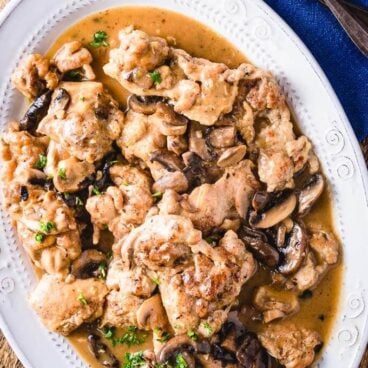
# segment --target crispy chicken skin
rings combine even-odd
[[[286,368],[304,368],[309,366],[313,362],[315,355],[315,348],[321,344],[321,339],[317,332],[314,332],[305,328],[299,328],[293,324],[281,325],[274,324],[267,327],[265,331],[258,335],[263,346],[265,347],[269,354],[276,358]]]
[[[102,84],[97,82],[64,82],[60,84],[58,89],[54,92],[48,114],[40,123],[37,131],[48,136],[53,140],[60,144],[69,154],[80,160],[92,163],[101,158],[111,150],[112,142],[120,136],[121,131],[124,120],[124,115],[118,108],[117,103],[105,92]]]
[[[103,311],[104,300],[108,290],[104,283],[100,281],[92,279],[78,279],[74,281],[67,282],[55,275],[44,275],[30,297],[30,304],[46,327],[50,330],[64,335],[68,335],[83,323],[92,321],[101,316]]]

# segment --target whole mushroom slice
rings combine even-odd
[[[98,251],[94,249],[90,249],[82,252],[80,256],[73,263],[71,267],[71,274],[75,276],[76,278],[81,279],[88,279],[88,278],[101,276],[103,277],[107,275],[100,275],[100,270],[98,269],[104,268],[106,273],[106,268],[107,262],[106,257],[103,253]]]
[[[45,92],[35,99],[26,112],[24,116],[20,121],[20,129],[32,132],[37,129],[38,124],[46,115],[51,101],[52,91],[47,89]]]
[[[167,150],[157,150],[152,153],[150,157],[150,161],[153,162],[157,162],[161,164],[167,171],[171,172],[180,171],[184,168],[184,164],[182,160],[174,153]]]
[[[193,354],[197,349],[197,343],[193,341],[186,335],[177,335],[168,341],[160,350],[157,355],[157,361],[159,364],[163,364],[173,359],[177,354],[185,351]],[[188,367],[195,368],[195,364],[194,366],[189,365]]]
[[[324,191],[325,185],[325,181],[321,173],[319,173],[312,176],[311,177],[303,188],[300,192],[298,198],[298,212],[299,216],[305,216],[320,197]]]
[[[276,249],[271,246],[268,242],[266,235],[261,232],[254,229],[248,227],[243,224],[240,228],[238,232],[239,238],[244,241],[248,248],[250,250],[257,260],[263,263],[269,267],[276,267],[279,263],[279,254]]]
[[[119,368],[120,364],[118,360],[108,347],[108,346],[100,341],[101,337],[95,334],[89,334],[87,340],[88,338],[88,344],[90,350],[94,356],[104,367],[113,368]]]
[[[251,211],[249,218],[249,224],[253,227],[257,228],[266,229],[271,227],[279,223],[288,217],[292,214],[295,208],[297,203],[297,199],[295,193],[289,190],[285,190],[276,194],[272,198],[264,207],[261,211]]]
[[[160,129],[161,133],[167,136],[178,136],[183,134],[186,132],[188,124],[188,119],[185,117],[177,113],[168,105],[163,102],[159,102],[157,106],[156,115],[160,122]]]
[[[133,111],[147,115],[151,115],[155,113],[157,109],[158,103],[162,101],[162,98],[157,96],[145,96],[131,95],[128,99],[128,107]]]
[[[302,263],[304,258],[307,245],[307,235],[305,230],[303,226],[298,222],[294,222],[294,225],[288,237],[287,242],[285,247],[280,249],[281,254],[283,255],[283,259],[282,263],[278,266],[278,270],[281,274],[285,275],[289,275],[295,273],[300,267]]]
[[[160,295],[156,294],[143,302],[141,306],[138,309],[136,314],[138,327],[139,329],[148,330],[153,330],[156,328],[162,329],[167,324],[167,320],[166,313],[163,307]]]
[[[227,149],[221,154],[217,162],[217,165],[222,168],[236,165],[239,162],[243,159],[246,153],[247,149],[245,145],[239,145]]]

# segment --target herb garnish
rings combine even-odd
[[[78,296],[77,300],[82,304],[84,305],[88,305],[89,303],[87,299],[85,297],[83,293],[80,293]]]
[[[160,72],[156,71],[152,71],[154,72],[148,72],[149,76],[154,83],[156,84],[160,84],[162,81],[161,75]]]
[[[78,206],[83,206],[84,204],[80,197],[78,196],[76,196],[75,199],[75,204]]]
[[[47,164],[47,156],[43,154],[40,154],[39,157],[38,161],[36,162],[35,167],[36,168],[40,170],[41,170],[45,168]]]
[[[64,180],[66,179],[66,169],[64,168],[59,168],[58,173],[58,177],[59,177]]]
[[[101,263],[98,267],[97,272],[98,270],[98,278],[102,279],[106,279],[107,274],[106,270],[107,272],[107,267],[106,263]]]
[[[213,332],[213,330],[211,326],[208,322],[204,322],[203,324],[203,328],[205,329],[208,336],[212,334]]]
[[[54,229],[56,229],[56,226],[54,222],[49,221],[47,222],[40,222],[40,230],[44,233],[48,234]]]
[[[80,81],[83,79],[83,75],[82,71],[78,69],[74,69],[74,70],[67,71],[64,75],[63,79],[67,81]]]
[[[124,361],[122,365],[122,368],[135,368],[145,366],[147,363],[143,357],[143,352],[139,352],[131,353],[127,352],[125,355]]]
[[[154,284],[159,285],[160,285],[160,279],[157,277],[152,277],[151,280]]]
[[[187,334],[189,338],[193,341],[197,341],[198,340],[198,336],[196,332],[192,329],[188,330]]]
[[[176,356],[175,367],[176,368],[187,368],[189,367],[188,364],[181,353],[180,353]]]
[[[160,334],[160,337],[157,337],[156,340],[162,343],[167,342],[171,337],[171,335],[166,331],[160,332],[162,331],[161,328],[155,328],[154,331],[155,334]]]
[[[127,327],[126,332],[121,337],[117,337],[115,328],[106,328],[102,330],[103,335],[106,339],[111,340],[111,342],[114,347],[119,344],[125,344],[129,346],[142,344],[145,340],[146,335],[139,334],[138,328],[135,326],[131,326]]]
[[[92,191],[95,195],[100,195],[101,193],[100,189],[95,185],[94,184]]]
[[[35,237],[35,241],[38,243],[42,243],[44,240],[44,235],[41,233],[36,233]]]
[[[90,42],[90,46],[97,48],[102,46],[104,47],[108,47],[109,45],[108,40],[107,42],[108,37],[107,33],[104,31],[97,31],[93,36],[93,41]]]
[[[152,197],[158,199],[162,198],[163,193],[161,192],[156,192],[152,194]]]

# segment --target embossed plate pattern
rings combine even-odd
[[[312,139],[329,181],[333,197],[335,225],[344,246],[344,272],[340,308],[333,330],[333,335],[317,365],[321,367],[348,368],[358,367],[368,336],[367,325],[368,253],[366,243],[368,236],[368,189],[367,172],[359,146],[345,115],[332,89],[321,70],[307,49],[284,22],[260,0],[44,0],[13,0],[0,17],[0,43],[2,47],[0,59],[0,127],[2,131],[9,120],[18,118],[23,102],[23,98],[10,87],[9,75],[23,56],[34,51],[44,52],[59,33],[85,15],[105,8],[133,4],[156,6],[178,11],[209,25],[230,40],[249,57],[252,62],[275,73],[304,133]],[[86,367],[64,339],[45,330],[27,304],[27,295],[36,282],[28,260],[16,238],[7,214],[0,211],[0,326],[26,368],[49,368]]]

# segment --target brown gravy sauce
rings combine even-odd
[[[246,57],[229,42],[211,29],[183,15],[162,9],[145,7],[125,7],[110,9],[88,16],[71,27],[57,39],[48,52],[51,57],[59,47],[66,42],[73,40],[81,40],[86,46],[91,41],[94,33],[98,31],[104,31],[108,33],[110,46],[115,48],[118,44],[117,34],[119,30],[127,26],[132,25],[150,34],[167,38],[175,47],[182,48],[194,56],[203,57],[216,62],[222,62],[234,68],[243,62],[247,61]],[[300,300],[301,308],[300,312],[287,320],[302,326],[316,330],[320,333],[325,344],[328,341],[333,323],[338,311],[339,294],[342,277],[342,261],[340,264],[330,271],[319,286],[313,293],[313,298]],[[89,48],[94,58],[93,68],[97,75],[97,80],[102,81],[117,101],[125,108],[128,94],[118,83],[103,73],[102,67],[108,60],[109,48]],[[326,191],[306,220],[307,224],[320,224],[329,229],[333,229],[330,194]],[[70,335],[69,340],[84,360],[88,363],[90,367],[97,368],[102,367],[90,353],[86,339],[86,332],[82,329]],[[261,272],[244,286],[240,300],[241,305],[251,299],[254,288],[265,283],[269,277],[266,272]],[[121,345],[112,349],[120,361],[127,351],[139,351],[152,347],[148,333],[146,343],[128,348]],[[247,326],[255,331],[262,329],[262,325],[253,323]],[[117,335],[122,336],[119,330]]]

